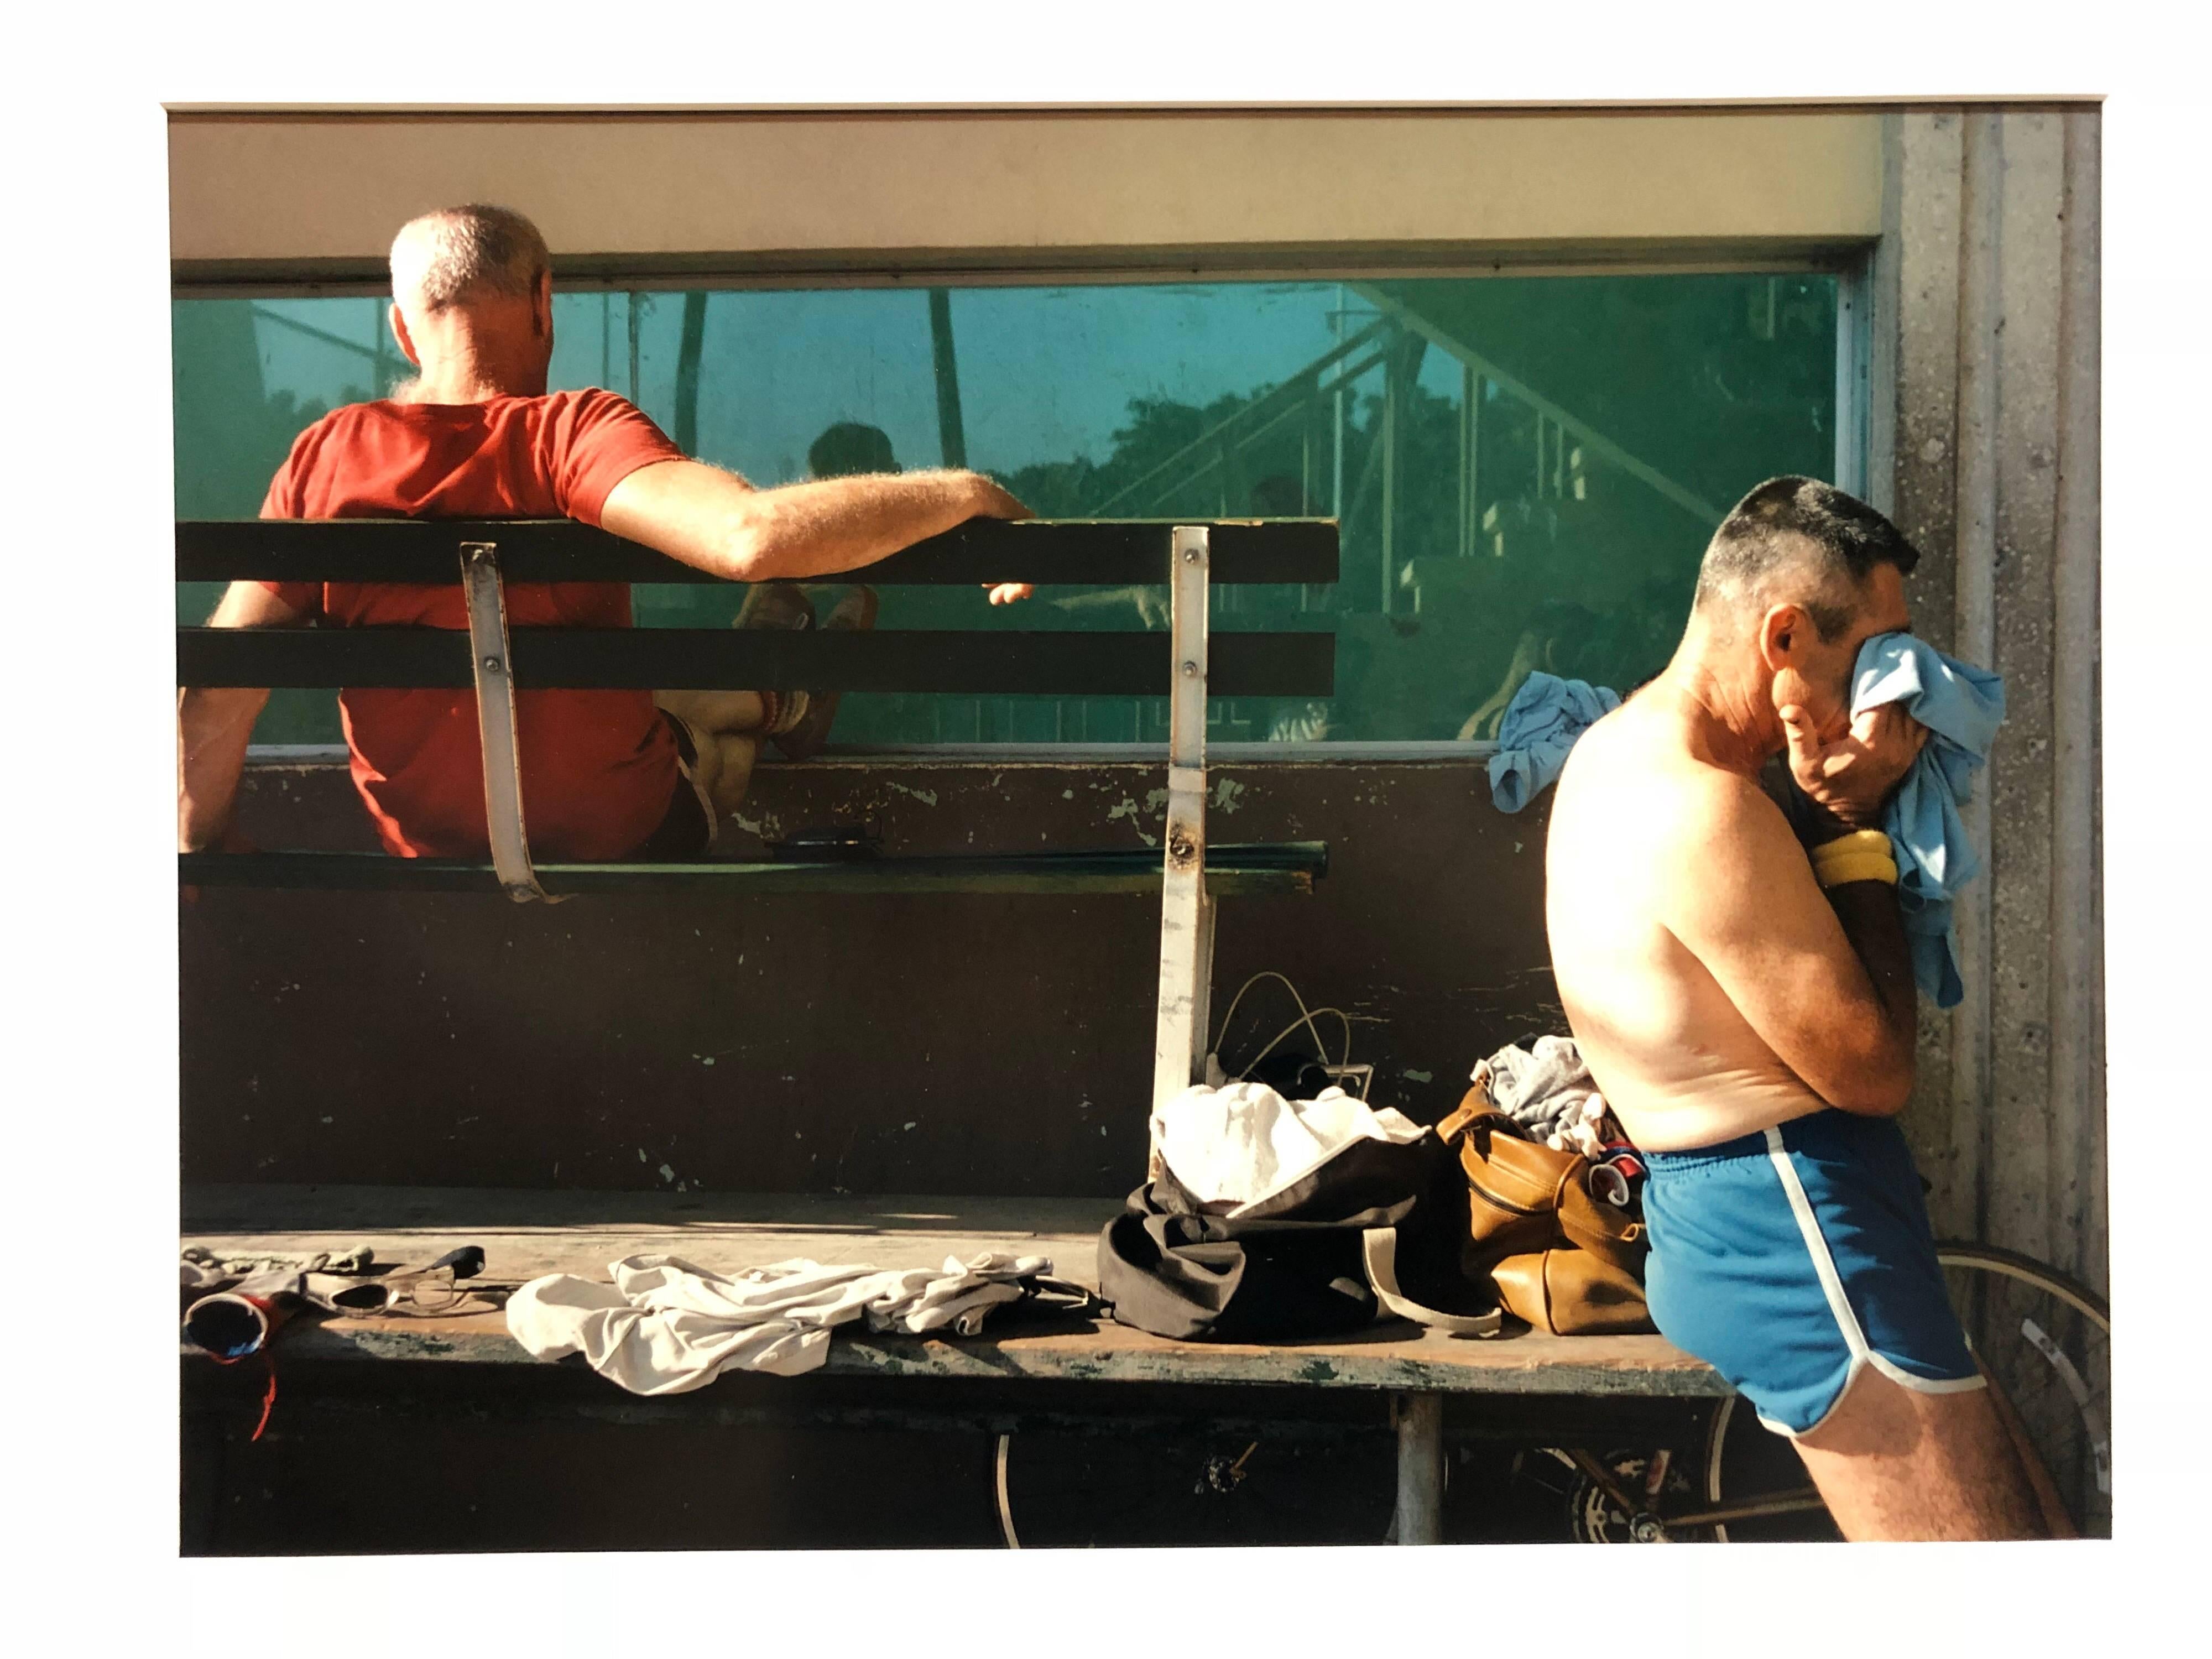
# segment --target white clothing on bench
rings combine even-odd
[[[865,1316],[871,1328],[923,1333],[951,1327],[963,1335],[976,1334],[989,1308],[1022,1297],[1021,1280],[1053,1271],[1049,1259],[986,1252],[964,1263],[949,1255],[941,1268],[880,1272],[868,1266],[827,1266],[799,1258],[725,1277],[675,1255],[639,1255],[611,1264],[611,1285],[562,1273],[543,1276],[520,1286],[507,1304],[507,1326],[518,1342],[536,1358],[550,1360],[580,1352],[592,1369],[632,1393],[651,1396],[702,1388],[728,1367],[793,1376],[820,1367],[827,1359],[831,1327]]]

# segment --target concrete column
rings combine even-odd
[[[2049,902],[2056,868],[2052,833],[2054,612],[2053,598],[2063,177],[2063,114],[2049,110],[2009,110],[2003,113],[1997,379],[1995,655],[1986,660],[2005,678],[2008,715],[1982,782],[1989,804],[1990,874],[1978,883],[1990,921],[1989,1068],[1982,1237],[2047,1259],[2067,1228],[2059,1218],[2049,1137],[2052,940]]]
[[[2100,1284],[2103,1279],[2103,1090],[2093,1058],[2104,1012],[2097,969],[2101,946],[2094,896],[2101,876],[2094,846],[2100,757],[2097,728],[2100,474],[2100,115],[2094,111],[2064,114],[2057,404],[2057,448],[2054,532],[2052,729],[2051,790],[2049,1156],[2052,1206],[2052,1254],[2057,1264]]]
[[[2000,113],[1974,110],[1965,115],[1960,196],[1955,459],[1954,655],[1986,665],[1995,659],[2000,248],[1999,244],[2002,160]],[[1997,876],[1986,782],[1961,811],[1967,836],[1986,859],[1984,878],[1966,892],[1954,909],[1964,1000],[1954,1012],[1950,1097],[1954,1202],[1963,1202],[1977,1235],[1984,1230],[1987,1212],[1986,1144],[1989,1127],[1991,940],[1990,893]]]

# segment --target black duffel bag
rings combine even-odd
[[[1449,1152],[1431,1133],[1407,1145],[1361,1139],[1291,1186],[1236,1217],[1208,1212],[1170,1170],[1131,1194],[1124,1212],[1102,1231],[1098,1261],[1101,1294],[1118,1322],[1173,1339],[1231,1342],[1271,1342],[1328,1336],[1359,1328],[1389,1312],[1462,1335],[1494,1335],[1501,1321],[1488,1288],[1466,1279],[1458,1265],[1466,1224],[1466,1183]]]

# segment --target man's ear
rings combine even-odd
[[[419,370],[422,367],[420,356],[411,339],[401,307],[395,301],[388,308],[390,326],[398,344],[410,363]]]
[[[1761,618],[1757,644],[1769,672],[1778,672],[1787,667],[1800,667],[1805,646],[1812,635],[1811,618],[1796,605],[1784,604],[1771,607]]]
[[[552,331],[552,281],[550,270],[540,274],[536,283],[532,298],[532,319],[533,334],[538,337],[550,338]]]

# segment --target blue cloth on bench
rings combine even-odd
[[[1488,772],[1495,806],[1507,813],[1517,812],[1558,778],[1571,749],[1584,730],[1620,705],[1621,699],[1613,690],[1539,672],[1531,673],[1514,695],[1500,722],[1498,750],[1489,761]]]
[[[1868,640],[1859,652],[1853,674],[1852,714],[1894,702],[1930,732],[1929,738],[1887,807],[1882,826],[1891,840],[1899,871],[1899,909],[1909,939],[1917,983],[1942,1007],[1956,1006],[1964,994],[1957,968],[1953,906],[1957,895],[1980,869],[1980,860],[1966,836],[1958,806],[1971,799],[1973,777],[1983,766],[2006,708],[2002,677],[1948,656],[1907,633],[1889,633]]]

